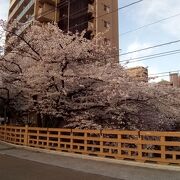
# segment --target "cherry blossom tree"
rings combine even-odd
[[[84,38],[85,31],[80,34],[64,33],[55,24],[42,24],[36,23],[29,28],[23,35],[16,35],[16,27],[18,30],[18,22],[15,26],[4,29],[9,33],[9,37],[6,43],[7,49],[7,53],[1,57],[0,62],[1,72],[3,79],[3,88],[9,89],[9,106],[17,112],[26,112],[38,114],[41,120],[41,126],[94,129],[110,128],[111,129],[117,129],[160,130],[174,130],[176,123],[180,121],[180,97],[180,89],[169,88],[158,85],[136,82],[131,79],[127,74],[124,68],[116,62],[117,50],[109,44],[105,44],[103,39],[103,34],[99,34],[92,40],[88,40]]]

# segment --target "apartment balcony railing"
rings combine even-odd
[[[9,15],[9,18],[7,19],[11,20],[11,19],[22,5],[24,1],[25,0],[20,0],[13,10]]]
[[[31,0],[28,4],[19,15],[17,18],[18,22],[19,21],[23,18],[21,17],[25,17],[24,16],[28,11],[34,4],[35,0]]]
[[[39,0],[40,3],[44,4],[45,3],[55,6],[56,5],[56,1],[58,0]]]
[[[41,5],[41,9],[40,7],[37,14],[37,18],[39,21],[48,22],[55,21],[55,13],[56,13],[55,11],[55,6],[52,5],[48,3],[44,3]],[[53,10],[54,8],[54,11],[51,10]]]
[[[17,35],[21,35],[32,23],[34,20],[34,16],[32,16],[26,21],[28,22],[23,23],[23,24],[16,32]]]
[[[92,33],[95,28],[94,23],[92,22],[88,22],[88,26],[87,30],[90,31],[92,31]]]
[[[88,13],[93,13],[91,14],[95,13],[95,9],[93,5],[89,4],[88,5]]]
[[[10,8],[11,10],[11,8],[15,3],[17,0],[12,0],[10,3],[9,9]]]

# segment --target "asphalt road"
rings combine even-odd
[[[112,161],[107,159],[100,161],[98,157],[97,160],[92,160],[93,158],[88,156],[89,159],[85,156],[66,153],[65,154],[61,153],[41,152],[30,149],[25,149],[21,147],[16,147],[11,145],[5,144],[0,142],[0,180],[119,180],[180,180],[180,168],[171,167],[167,166],[160,167],[156,165],[152,168],[147,168],[145,164],[138,167],[135,162],[132,166],[127,160],[126,166],[125,161],[121,161],[125,164],[120,164],[115,163],[116,159]]]
[[[64,168],[57,167],[48,165],[43,165],[45,164],[38,163],[31,161],[20,159],[5,155],[0,155],[0,180],[116,180],[118,179],[103,176],[90,174]]]

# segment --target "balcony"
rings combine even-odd
[[[9,8],[10,10],[15,7],[18,2],[18,0],[11,0]]]
[[[89,4],[88,5],[88,13],[94,13],[95,12],[94,7],[93,5]]]
[[[93,32],[94,30],[94,23],[92,22],[88,22],[88,26],[87,31],[89,31]]]
[[[55,21],[55,15],[56,11],[55,10],[55,6],[52,5],[48,3],[43,3],[39,9],[38,12],[37,20],[44,22],[50,22]]]
[[[33,22],[34,20],[34,16],[32,16],[26,21],[28,22],[23,23],[23,24],[16,32],[17,35],[21,35]]]
[[[88,0],[89,5],[90,4],[93,4],[94,2],[94,0]]]
[[[28,12],[33,6],[34,4],[34,0],[31,0],[28,4],[19,15],[17,18],[18,21],[20,21]],[[34,9],[33,8],[33,10],[34,10]]]
[[[24,1],[25,0],[21,0],[17,3],[16,4],[16,5],[13,10],[9,15],[8,20],[9,18],[9,21],[14,18],[12,17],[18,12],[19,8],[23,5]]]
[[[45,3],[53,6],[56,6],[56,0],[39,0],[40,3],[43,4]]]
[[[95,9],[93,5],[89,4],[88,5],[88,17],[89,19],[93,19],[95,16]]]

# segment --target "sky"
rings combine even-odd
[[[137,4],[121,10],[119,12],[119,35],[121,54],[159,44],[163,44],[168,42],[175,41],[180,39],[180,0],[144,0]],[[180,53],[172,55],[148,60],[134,63],[124,64],[122,61],[148,55],[169,51],[178,50],[180,49],[180,41],[179,43],[173,44],[166,46],[136,53],[131,54],[124,56],[120,56],[121,65],[129,67],[140,66],[148,67],[149,74],[155,74],[163,72],[168,72],[173,71],[180,70]],[[0,19],[7,19],[9,0],[0,0]],[[140,27],[160,20],[166,18],[170,17],[176,15],[178,16],[161,22],[133,32],[125,34],[123,34],[127,32],[136,29]],[[138,0],[119,0],[119,7],[122,7]],[[168,79],[168,77],[160,77],[155,80]]]
[[[144,48],[155,45],[178,40],[180,39],[180,0],[145,0],[141,2],[128,8],[123,9],[119,11],[119,21],[120,43],[121,53],[125,53],[131,51]],[[129,63],[128,67],[138,66],[141,65],[149,68],[149,74],[154,74],[164,72],[168,72],[173,71],[180,70],[180,54],[176,54],[168,56],[159,58],[151,59],[145,61],[133,63]],[[143,51],[138,53],[130,54],[126,56],[121,56],[120,61],[153,54],[174,50],[180,50],[180,42],[175,44],[170,45],[159,48],[155,48],[147,51]],[[125,34],[121,36],[124,33],[138,28],[147,24],[149,24],[174,15],[178,15],[177,16],[145,28],[140,29],[140,30]],[[119,0],[119,7],[121,7],[138,0]],[[168,77],[162,77],[157,79],[158,80],[164,79],[168,79]]]

